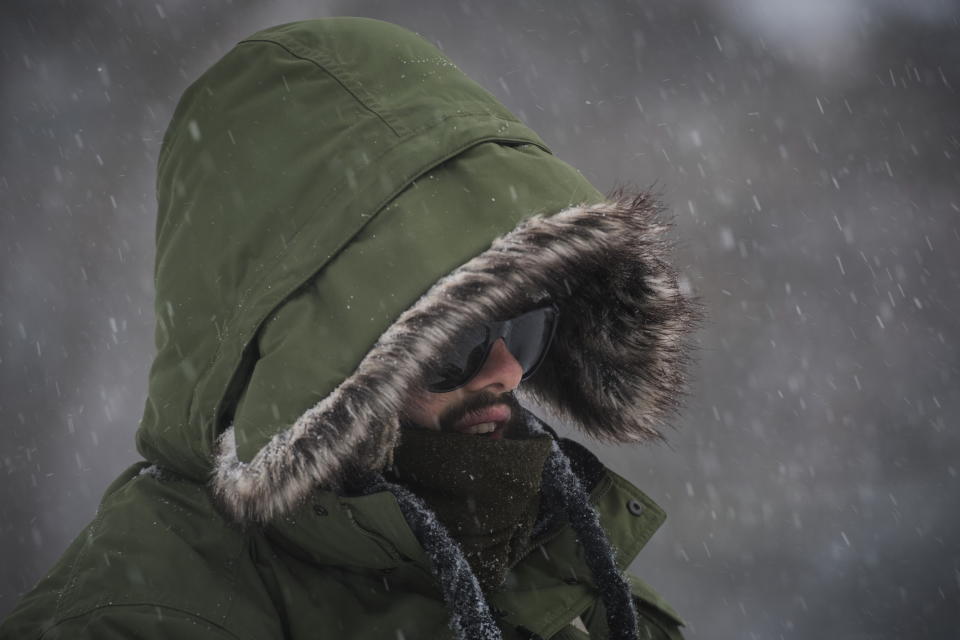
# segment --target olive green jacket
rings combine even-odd
[[[217,513],[204,486],[141,464],[132,467],[109,488],[95,519],[79,536],[50,574],[28,595],[0,629],[2,640],[167,638],[180,640],[351,639],[449,639],[448,615],[428,559],[403,518],[392,495],[383,493],[349,499],[321,491],[313,502],[267,527],[241,531]],[[607,638],[598,592],[568,525],[541,540],[512,571],[504,588],[489,598],[505,638],[584,638],[572,624],[579,615],[595,639]],[[615,474],[608,472],[591,494],[622,566],[629,564],[663,520],[663,512],[646,496]],[[638,638],[679,638],[679,618],[644,582],[633,578],[643,629]]]
[[[157,181],[156,352],[136,444],[144,459],[111,484],[95,517],[57,564],[0,627],[0,638],[384,638],[450,638],[449,617],[429,561],[389,492],[350,498],[337,488],[354,473],[383,470],[399,437],[398,411],[458,328],[547,298],[559,304],[562,316],[548,359],[517,392],[599,438],[633,442],[659,437],[659,426],[682,394],[687,335],[696,315],[670,267],[657,205],[645,194],[606,200],[577,171],[551,154],[544,142],[430,44],[404,29],[370,19],[337,18],[274,26],[241,42],[185,91],[162,144]],[[536,543],[489,602],[505,638],[576,638],[583,634],[569,625],[578,615],[596,638],[605,638],[603,608],[572,531],[564,526]],[[652,501],[615,474],[605,471],[590,493],[623,568],[630,563],[665,516]],[[639,579],[633,583],[642,619],[652,637],[678,637],[676,615]]]

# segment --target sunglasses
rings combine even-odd
[[[448,347],[439,365],[427,375],[425,383],[428,392],[441,393],[452,391],[464,385],[480,371],[486,361],[495,342],[503,337],[507,348],[522,367],[524,372],[521,381],[529,378],[541,363],[553,339],[559,313],[557,307],[552,305],[540,307],[507,320],[491,322],[467,328],[459,333]]]

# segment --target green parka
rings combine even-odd
[[[399,436],[397,411],[458,327],[548,298],[562,309],[555,343],[540,371],[517,392],[599,438],[624,442],[651,439],[682,393],[687,334],[696,315],[667,262],[658,207],[644,194],[606,200],[576,170],[551,155],[545,143],[431,45],[405,29],[369,19],[333,18],[276,26],[243,40],[185,91],[162,144],[157,182],[156,355],[136,444],[145,461],[133,465],[108,487],[94,520],[0,627],[2,640],[73,638],[269,639],[439,639],[452,637],[435,569],[390,492],[348,496],[337,489],[350,474],[384,469]],[[599,590],[571,528],[562,524],[539,538],[488,602],[504,638],[584,638],[571,624],[579,615],[593,639],[608,637]],[[564,441],[623,569],[630,563],[665,517],[656,504],[573,442]],[[632,578],[643,638],[679,638],[679,618],[643,582]]]

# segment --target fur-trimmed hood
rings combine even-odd
[[[645,193],[604,198],[574,169],[550,154],[545,143],[429,44],[404,29],[372,20],[343,18],[311,21],[272,28],[244,40],[187,90],[165,137],[159,166],[156,282],[157,350],[137,446],[147,459],[210,484],[222,507],[238,521],[267,521],[295,509],[317,488],[332,485],[345,473],[381,469],[399,437],[398,410],[460,326],[508,314],[545,298],[558,304],[561,316],[554,344],[539,372],[517,391],[598,438],[629,442],[655,438],[683,392],[688,336],[697,315],[667,261],[666,225],[658,204]]]

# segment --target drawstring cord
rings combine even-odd
[[[586,562],[600,591],[600,596],[605,608],[610,640],[637,640],[638,618],[636,607],[629,584],[616,563],[616,553],[601,526],[598,511],[590,504],[588,495],[566,456],[554,438],[543,472],[542,489],[544,500],[564,513],[584,549]],[[387,481],[382,475],[374,475],[365,484],[363,494],[387,491],[394,495],[404,517],[429,558],[440,583],[444,601],[451,615],[450,626],[457,640],[502,640],[502,636],[479,584],[459,545],[423,500],[401,485]],[[528,426],[532,433],[546,433],[535,415],[526,411]]]
[[[494,620],[487,601],[473,572],[460,547],[429,507],[419,497],[400,485],[386,481],[382,476],[377,476],[366,488],[364,493],[387,491],[395,496],[404,517],[429,558],[439,581],[445,603],[451,615],[450,626],[457,640],[503,640],[500,631]]]

